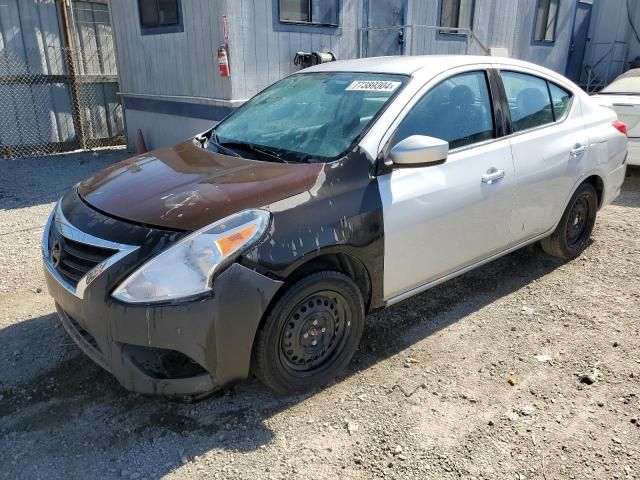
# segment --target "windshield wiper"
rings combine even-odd
[[[264,159],[266,157],[272,160],[282,163],[289,163],[277,153],[267,148],[249,143],[241,142],[235,142],[225,142],[219,145],[226,147],[233,147],[247,150]]]
[[[636,96],[640,95],[638,93],[628,92],[623,92],[605,91],[601,91],[596,93],[596,94],[601,95],[615,95],[632,96]]]
[[[244,158],[238,153],[231,149],[226,147],[219,143],[217,135],[214,130],[207,138],[206,134],[201,136],[196,136],[195,140],[199,142],[202,148],[208,148],[208,145],[214,145],[217,150],[221,153],[223,153],[240,158]]]

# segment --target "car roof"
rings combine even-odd
[[[393,56],[373,57],[329,62],[304,69],[293,74],[299,74],[319,72],[360,72],[386,74],[397,74],[406,75],[426,80],[448,70],[459,67],[488,64],[503,68],[516,67],[531,70],[569,88],[576,94],[583,94],[582,90],[576,85],[565,77],[545,67],[532,63],[511,58],[488,56],[458,55],[422,55],[418,56]]]
[[[301,71],[305,73],[322,72],[362,72],[388,74],[414,75],[418,73],[426,75],[439,73],[453,68],[477,64],[495,64],[517,66],[535,69],[542,73],[557,75],[545,68],[538,65],[516,59],[488,56],[456,55],[423,55],[419,56],[396,56],[374,57],[330,62],[310,67]]]

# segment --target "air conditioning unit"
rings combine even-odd
[[[489,50],[491,56],[502,57],[509,57],[509,49],[505,47],[490,47]]]

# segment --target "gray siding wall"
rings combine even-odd
[[[281,28],[274,28],[273,0],[182,0],[184,32],[141,36],[137,0],[110,0],[117,46],[121,88],[126,98],[143,98],[184,103],[232,107],[237,106],[270,84],[296,70],[292,60],[297,51],[333,51],[339,59],[358,58],[360,50],[358,30],[367,24],[364,16],[364,0],[342,0],[339,30],[331,32],[321,29],[306,31],[285,31]],[[564,73],[570,42],[576,0],[561,0],[555,44],[541,45],[532,42],[537,0],[476,0],[473,30],[485,46],[506,48],[511,56],[535,62]],[[467,45],[464,38],[440,34],[435,30],[415,28],[412,40],[414,54],[429,53],[464,53]],[[440,6],[440,0],[407,0],[407,24],[437,26]],[[223,15],[228,15],[231,78],[220,78],[217,65],[217,49],[223,42]],[[126,111],[156,111],[166,121],[190,117],[188,113],[163,110],[163,105],[144,106],[139,102],[132,102]],[[146,137],[150,125],[139,123],[143,116],[126,114],[130,132],[141,128]],[[172,135],[169,128],[168,135],[146,143],[151,147],[169,144],[184,137],[182,133]],[[468,53],[480,54],[483,50],[472,41]],[[129,144],[135,141],[129,134]],[[146,115],[145,122],[153,116]]]
[[[273,82],[297,70],[293,63],[294,54],[299,51],[333,51],[339,59],[354,58],[358,57],[358,30],[362,25],[362,0],[343,0],[340,16],[341,27],[335,34],[279,31],[274,31],[272,0],[235,0],[233,14],[229,16],[230,28],[230,44],[233,93],[233,98],[247,99]]]
[[[7,75],[16,75],[25,79],[43,75],[62,75],[66,73],[61,43],[58,16],[55,0],[0,0],[0,77]],[[0,146],[33,145],[71,141],[75,136],[71,108],[67,86],[62,83],[42,83],[36,84],[0,85]]]
[[[537,2],[536,0],[519,0],[518,5],[517,16],[510,18],[516,26],[514,34],[513,48],[510,53],[513,57],[533,62],[545,66],[564,75],[570,46],[576,5],[576,0],[566,0],[560,1],[556,31],[555,43],[551,45],[545,44],[537,44],[532,42]]]
[[[629,40],[627,50],[627,60],[630,61],[634,60],[638,57],[640,57],[640,40],[636,36],[629,26],[627,26],[628,36]],[[640,2],[636,1],[635,2],[635,12],[632,12],[631,16],[636,29],[640,34]]]
[[[607,84],[625,69],[625,63],[640,55],[640,45],[633,34],[629,25],[627,9],[627,0],[595,0],[593,4],[589,36],[591,40],[587,45],[584,60],[584,65],[593,67],[594,72],[598,79]],[[636,0],[630,2],[631,8],[631,15],[638,30],[640,31],[640,3]],[[588,77],[584,71],[582,79],[585,83]]]
[[[141,36],[137,0],[110,0],[119,54],[121,91],[127,94],[170,97],[184,97],[195,103],[208,103],[228,105],[230,100],[243,101],[273,82],[297,69],[292,62],[296,51],[331,50],[341,59],[356,58],[359,53],[358,29],[366,23],[363,18],[363,0],[343,0],[340,18],[341,25],[337,34],[321,33],[274,31],[272,0],[183,0],[184,32]],[[485,46],[507,48],[511,56],[533,61],[564,72],[570,40],[576,0],[562,0],[560,9],[555,45],[537,45],[532,40],[537,0],[476,0],[473,30]],[[436,31],[416,28],[413,35],[413,53],[465,53],[465,38],[440,34]],[[437,26],[440,1],[408,0],[408,24]],[[232,77],[222,79],[218,72],[216,57],[217,48],[223,43],[222,16],[228,15],[230,36],[229,51]],[[472,42],[469,53],[482,53],[481,49]]]
[[[476,6],[473,19],[473,32],[486,47],[500,47],[507,48],[512,55],[515,30],[515,21],[518,4],[518,0],[476,0]],[[458,35],[441,34],[436,29],[414,28],[413,39],[414,54],[464,54],[466,50],[466,39]],[[438,26],[440,1],[427,2],[419,0],[412,0],[409,6],[409,24]],[[478,43],[472,41],[469,46],[468,54],[484,54]]]
[[[231,80],[219,77],[217,63],[217,49],[223,40],[222,17],[232,10],[226,8],[227,0],[182,0],[182,11],[184,26],[184,32],[153,35],[141,35],[140,24],[137,0],[110,0],[118,57],[118,69],[120,73],[120,90],[125,94],[171,97],[183,97],[184,101],[225,105],[232,98]]]
[[[93,2],[73,1],[71,10],[72,32],[76,62],[76,73],[81,76],[93,76],[94,80],[90,83],[81,82],[80,87],[80,96],[82,100],[81,111],[86,132],[91,139],[111,138],[123,134],[122,110],[118,96],[117,66],[109,8],[105,0],[91,1]]]
[[[155,148],[176,143],[191,138],[196,134],[206,130],[212,126],[213,122],[209,120],[204,120],[193,118],[127,109],[126,113],[127,137],[130,149],[134,148],[138,128],[142,128],[144,132],[144,137],[145,143],[148,148]],[[151,128],[143,128],[148,125]]]
[[[113,39],[107,2],[91,2],[77,1],[73,3],[72,16],[72,23],[75,27],[72,32],[75,51],[78,58],[77,67],[77,73],[81,75],[117,75],[117,67],[114,53]]]
[[[168,102],[187,104],[233,107],[239,105],[265,87],[295,70],[292,61],[296,51],[333,50],[339,58],[353,58],[358,55],[357,30],[362,23],[362,0],[344,0],[341,15],[341,35],[273,31],[272,0],[182,0],[182,11],[184,26],[184,32],[153,35],[141,35],[137,0],[110,0],[117,50],[121,92],[124,96],[129,148],[134,147],[137,129],[142,129],[148,148],[155,148],[173,143],[195,133],[214,123],[213,120],[195,120],[187,115],[168,114],[173,108],[163,112]],[[217,48],[224,43],[223,15],[228,15],[229,35],[228,39],[231,78],[220,78],[217,62]],[[157,100],[152,108],[155,112],[143,111],[140,102],[134,104],[131,100]]]
[[[0,147],[11,148],[15,157],[25,153],[29,146],[48,146],[65,143],[65,148],[71,148],[76,139],[67,68],[67,50],[64,44],[59,15],[59,3],[54,0],[0,0],[0,78],[8,79],[0,88]],[[87,140],[108,139],[122,135],[122,113],[117,95],[117,73],[107,0],[98,0],[91,2],[73,2],[73,9],[69,11],[76,58],[76,74],[83,77],[92,76],[91,82],[80,81],[80,113]]]
[[[64,74],[64,63],[61,57],[61,48],[60,31],[55,0],[0,0],[0,49],[8,49],[15,53],[25,65],[26,69],[34,73],[57,74]]]
[[[359,40],[358,29],[365,25],[362,0],[344,0],[341,15],[341,30],[340,34],[302,33],[274,31],[271,4],[271,0],[235,0],[235,12],[230,18],[232,62],[232,96],[237,99],[246,99],[270,84],[297,69],[292,62],[296,51],[333,51],[339,59],[356,58],[359,54]],[[564,74],[571,39],[576,0],[564,0],[560,2],[555,44],[538,44],[533,41],[533,32],[537,0],[476,0],[473,27],[474,33],[485,46],[507,48],[510,56],[534,62]],[[483,49],[472,40],[467,51],[466,39],[462,36],[441,34],[435,29],[415,27],[411,33],[407,33],[407,53],[420,54],[483,54]],[[407,6],[407,24],[436,26],[439,21],[440,1],[409,0]]]
[[[472,29],[475,35],[486,48],[498,47],[507,49],[510,56],[540,64],[564,74],[571,37],[576,0],[564,0],[560,2],[556,34],[556,41],[552,44],[540,44],[533,41],[533,33],[537,0],[476,0]],[[414,35],[414,54],[465,54],[466,44],[464,37],[444,34],[432,29],[416,28]],[[409,23],[417,25],[438,25],[440,1],[427,2],[420,0],[412,0],[410,4]],[[484,54],[477,42],[471,42],[468,52],[472,54]]]
[[[494,47],[507,48],[510,55],[514,56],[514,44],[516,32],[516,21],[518,13],[519,2],[514,0],[476,0],[477,5],[473,29],[478,38],[488,47]],[[520,23],[526,19],[519,19]],[[533,22],[533,18],[527,21]]]

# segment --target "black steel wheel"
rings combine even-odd
[[[583,192],[580,196],[575,199],[568,216],[565,229],[565,236],[567,244],[571,249],[585,242],[585,234],[589,234],[588,230],[590,207],[588,196],[588,192]]]
[[[281,335],[280,348],[280,359],[284,367],[297,372],[311,372],[325,363],[330,362],[333,355],[340,352],[343,347],[351,329],[351,313],[346,300],[342,294],[333,291],[327,290],[312,295],[302,301],[289,316]]]
[[[288,288],[271,309],[257,333],[252,356],[252,372],[264,383],[277,392],[284,394],[302,391],[320,386],[332,380],[350,361],[358,346],[362,332],[364,320],[364,304],[360,290],[350,278],[340,272],[326,271],[313,274],[299,280]]]
[[[567,260],[572,259],[580,255],[587,245],[595,224],[598,202],[596,190],[590,183],[583,183],[576,191],[572,197],[556,229],[552,235],[542,240],[541,244],[546,253]]]

